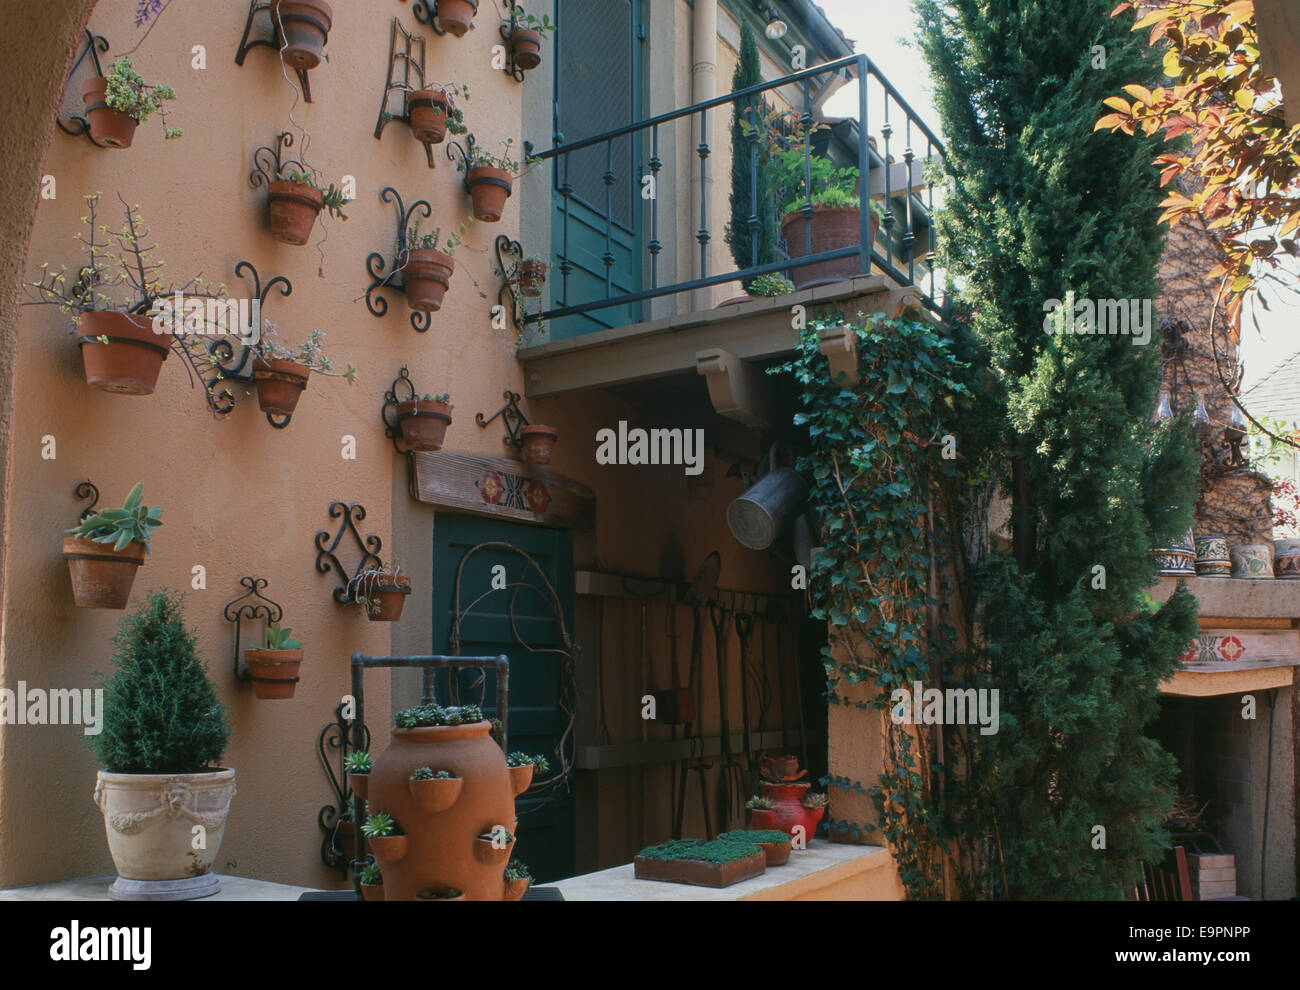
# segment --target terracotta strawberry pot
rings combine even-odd
[[[503,898],[505,861],[484,864],[476,855],[477,837],[496,826],[514,829],[514,798],[504,755],[490,736],[490,722],[483,721],[466,725],[392,730],[392,744],[375,760],[370,787],[370,808],[391,814],[405,832],[408,843],[407,856],[383,869],[386,901],[414,901],[422,891],[447,888],[459,889],[467,900],[499,901]],[[463,782],[455,804],[439,813],[422,809],[410,787],[412,771],[425,766],[446,770]]]
[[[398,575],[393,583],[379,584],[367,588],[364,594],[371,604],[366,610],[370,621],[394,622],[400,620],[406,598],[411,594],[410,579],[409,575]]]
[[[404,289],[410,309],[425,312],[436,312],[440,310],[454,267],[454,258],[435,249],[407,249],[403,256],[402,273]]]
[[[811,255],[858,245],[860,241],[860,210],[856,207],[833,207],[814,205],[811,220]],[[861,274],[859,256],[853,255],[847,257],[796,268],[791,274],[796,290],[848,280]],[[805,248],[805,221],[802,212],[793,211],[782,220],[782,234],[786,241],[789,257],[793,260],[809,255]],[[873,212],[870,218],[870,240],[874,242],[880,219]]]
[[[527,462],[535,466],[547,466],[551,461],[554,447],[558,439],[558,431],[554,428],[539,424],[524,427],[520,432],[523,443],[523,453]]]
[[[349,772],[346,774],[348,785],[354,793],[364,801],[368,796],[369,774]]]
[[[450,897],[437,895],[434,891],[425,891],[417,895],[416,900],[441,902],[452,901],[462,901],[466,900],[466,895],[462,892]]]
[[[450,405],[436,400],[411,399],[397,403],[397,413],[400,425],[402,448],[413,451],[435,452],[441,450],[447,429],[452,422]]]
[[[512,194],[513,174],[507,170],[490,166],[476,166],[467,171],[467,180],[472,202],[472,211],[475,219],[483,222],[494,223],[500,221],[507,198]]]
[[[516,767],[509,767],[512,791],[516,796],[526,791],[531,785],[534,769],[532,764]]]
[[[409,786],[411,795],[422,810],[431,813],[439,813],[451,808],[459,797],[463,784],[460,778],[453,777],[441,779],[422,780],[410,779]]]
[[[506,881],[504,900],[509,901],[517,901],[521,900],[532,882],[528,877],[522,877],[514,881]]]
[[[323,58],[323,52],[332,23],[332,7],[324,0],[272,0],[271,9],[272,24],[283,29],[283,46],[283,61],[292,69],[310,70],[316,68]]]
[[[276,415],[291,416],[301,395],[307,386],[310,368],[292,361],[278,359],[269,361],[259,358],[254,361],[253,376],[260,408],[264,412]]]
[[[445,139],[448,127],[448,100],[446,92],[441,88],[430,87],[418,91],[412,94],[408,104],[410,125],[417,140],[426,145],[441,143]]]
[[[438,22],[442,29],[458,37],[463,37],[471,28],[478,6],[478,0],[439,0],[437,7]]]
[[[348,820],[338,822],[338,828],[335,835],[335,846],[347,863],[355,860],[356,848],[356,835],[355,822]]]
[[[516,840],[512,838],[509,842],[503,845],[495,845],[491,833],[482,833],[474,841],[474,855],[478,862],[488,866],[500,866],[503,871],[508,862]]]
[[[92,140],[97,144],[112,148],[129,148],[139,122],[128,113],[109,107],[106,102],[108,79],[102,76],[89,78],[83,83],[82,92],[86,108],[86,118]]]
[[[270,182],[268,195],[269,223],[272,235],[278,242],[299,246],[308,243],[317,217],[324,205],[322,191],[305,183],[282,180]]]
[[[90,311],[81,315],[77,339],[80,348],[87,384],[103,391],[133,395],[149,395],[154,391],[161,368],[170,351],[171,337],[167,333],[156,334],[150,317],[109,311]]]
[[[144,562],[146,553],[145,546],[134,541],[121,551],[115,551],[111,544],[100,544],[91,540],[68,536],[63,538],[62,553],[68,564],[73,589],[74,603],[77,607],[124,609],[129,602],[131,589],[138,569]]]
[[[807,782],[775,783],[761,780],[759,784],[760,795],[776,804],[776,809],[753,809],[751,813],[751,825],[754,830],[774,829],[791,835],[796,827],[803,827],[805,839],[811,840],[820,821],[826,812],[826,808],[810,809],[804,807],[802,803],[812,785]]]
[[[519,291],[524,297],[535,298],[541,296],[547,272],[547,266],[545,262],[530,260],[521,263],[519,273]]]
[[[528,29],[518,29],[511,35],[511,40],[515,65],[526,71],[537,68],[541,63],[541,50],[542,38],[539,31]]]
[[[383,901],[385,898],[383,884],[367,884],[363,882],[361,886],[363,900],[368,901]]]
[[[299,678],[299,668],[303,658],[303,650],[250,650],[245,651],[244,655],[256,699],[281,700],[293,698]]]
[[[378,861],[388,864],[400,862],[407,854],[409,845],[407,834],[397,834],[383,837],[367,838],[366,842],[370,850]]]

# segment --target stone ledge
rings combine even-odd
[[[1153,598],[1162,602],[1171,596],[1180,580],[1185,580],[1188,588],[1200,602],[1200,615],[1203,624],[1216,624],[1216,620],[1269,619],[1288,619],[1292,626],[1300,626],[1300,581],[1262,580],[1227,578],[1179,578],[1162,576],[1150,591]]]
[[[77,878],[28,887],[0,890],[0,900],[17,901],[109,901],[108,889],[115,875]],[[195,900],[200,901],[297,901],[301,895],[314,889],[304,887],[220,874],[221,888],[216,894]]]

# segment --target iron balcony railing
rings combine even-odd
[[[551,246],[559,261],[560,282],[553,305],[530,319],[550,320],[785,271],[843,258],[857,257],[861,274],[882,271],[901,284],[916,284],[918,263],[924,263],[922,296],[926,305],[940,314],[944,310],[936,292],[934,211],[936,178],[943,174],[944,144],[865,54],[856,54],[569,143],[557,133],[554,147],[540,152],[527,148],[533,161],[553,162],[552,184],[561,197],[559,243]],[[710,113],[762,102],[763,95],[787,87],[797,87],[802,105],[790,112],[798,122],[790,134],[802,143],[805,175],[804,256],[758,265],[758,240],[753,237],[753,264],[740,270],[710,271],[708,246],[713,237],[709,224]],[[661,188],[666,164],[660,153],[661,133],[670,127],[685,128],[688,124],[699,162],[698,194],[701,223],[695,237],[699,245],[698,275],[690,280],[661,284],[659,258],[665,247],[660,237],[659,195],[648,198],[648,239],[643,245],[650,258],[637,259],[649,272],[649,286],[632,292],[616,291],[613,280],[615,225],[614,186],[631,178],[638,190],[644,175],[653,177],[656,188]],[[859,168],[857,192],[860,215],[859,244],[812,255],[812,185],[814,93],[821,91],[820,80],[847,72],[858,85],[857,121],[841,121],[856,137],[856,161],[842,162]],[[605,169],[600,177],[604,186],[604,292],[591,299],[572,299],[570,281],[575,267],[570,251],[574,191],[569,168],[575,153],[604,148]],[[648,140],[649,162],[638,162],[634,176],[619,176],[615,166],[615,142],[635,137]],[[879,224],[884,233],[883,250],[870,237],[871,175],[882,168],[885,215]],[[750,129],[750,181],[755,191],[747,224],[752,234],[760,224],[758,203],[759,129]],[[894,186],[895,151],[900,151],[904,183]],[[873,79],[878,85],[877,116],[872,115]],[[679,203],[691,184],[689,179],[677,185]],[[912,182],[917,159],[922,163],[921,182]],[[880,128],[874,136],[869,127],[878,120]]]

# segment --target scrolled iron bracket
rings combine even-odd
[[[386,125],[394,120],[410,125],[410,94],[425,87],[425,39],[405,30],[395,15],[392,20],[390,36],[390,48],[385,86],[381,101],[374,134],[376,139],[381,139]],[[402,93],[401,113],[397,114],[389,112],[389,104],[394,91]],[[424,144],[429,169],[436,168],[432,145]],[[399,53],[399,34],[405,49]],[[395,78],[400,66],[401,78]]]
[[[314,538],[317,551],[315,566],[319,573],[328,574],[333,571],[343,583],[333,591],[333,599],[340,604],[354,604],[357,579],[370,567],[382,567],[382,560],[378,555],[382,547],[381,539],[373,535],[362,537],[356,525],[366,519],[366,510],[360,503],[353,504],[337,501],[330,504],[329,513],[331,518],[340,520],[338,528],[332,537],[329,531],[319,531]],[[351,576],[335,554],[345,537],[350,535],[362,556]]]
[[[397,414],[398,403],[414,400],[418,393],[410,377],[408,368],[403,365],[389,390],[384,395],[384,402],[381,408],[381,416],[385,429],[385,436],[392,440],[395,449],[400,453],[408,453],[399,443],[401,436],[400,421]]]
[[[100,52],[108,53],[110,46],[105,37],[94,34],[88,28],[84,30],[85,44],[80,54],[70,69],[65,81],[65,93],[71,90],[70,83],[88,56],[91,58],[96,76],[103,77],[104,73],[99,57]],[[109,147],[95,141],[90,132],[89,123],[84,117],[76,115],[69,115],[67,125],[56,115],[56,126],[65,133],[75,137],[84,135],[89,142],[96,147]],[[93,109],[101,105],[86,108]]]
[[[249,576],[240,578],[240,585],[248,590],[227,604],[223,613],[226,620],[234,624],[234,654],[233,667],[236,680],[244,683],[252,681],[246,664],[242,663],[241,645],[242,619],[264,619],[268,625],[280,622],[283,617],[282,606],[260,593],[268,584],[266,579]]]
[[[535,315],[528,312],[526,298],[520,289],[521,269],[524,253],[522,243],[505,235],[498,235],[494,243],[497,262],[497,272],[503,279],[498,291],[498,304],[505,313],[509,314],[513,328],[519,334],[531,323],[541,323],[541,305]]]
[[[407,233],[411,221],[417,213],[424,218],[432,217],[432,208],[426,200],[416,200],[409,208],[405,208],[400,194],[391,186],[384,186],[379,193],[382,202],[395,204],[397,222],[396,250],[392,258],[392,269],[386,277],[383,273],[388,263],[386,254],[374,251],[366,258],[366,271],[371,280],[365,291],[364,296],[368,310],[376,317],[382,318],[388,312],[388,302],[378,291],[384,288],[401,291],[404,285],[399,275],[401,268],[399,263],[402,256],[408,248]],[[411,326],[419,333],[427,332],[432,322],[432,313],[413,310],[411,314]]]
[[[342,811],[352,803],[353,795],[347,781],[346,760],[353,748],[349,740],[355,728],[345,716],[345,701],[335,707],[335,720],[325,724],[318,737],[318,754],[337,803],[324,805],[318,813],[318,825],[325,834],[321,849],[322,861],[331,869],[340,869],[344,878],[356,861],[346,856],[337,840],[342,820]],[[368,750],[370,746],[370,730],[363,724],[359,726],[362,749]],[[330,759],[331,752],[337,753],[337,772]],[[354,823],[354,830],[359,830],[359,823]]]
[[[294,137],[287,130],[276,135],[273,146],[262,146],[256,149],[253,155],[254,168],[249,174],[250,185],[254,188],[263,185],[269,186],[272,181],[281,181],[287,168],[295,165],[297,173],[305,173],[310,171],[299,159],[283,159],[282,154],[283,150],[293,147]]]
[[[439,36],[445,36],[448,32],[437,23],[437,0],[417,0],[412,6],[412,11],[417,21],[429,27]]]
[[[481,412],[476,413],[475,420],[479,428],[486,428],[497,419],[501,418],[507,432],[503,437],[503,445],[521,453],[523,447],[523,441],[519,434],[522,427],[530,424],[518,405],[522,398],[520,394],[508,390],[502,394],[506,404],[491,416],[485,418]]]
[[[475,135],[471,132],[466,135],[464,147],[459,141],[449,140],[446,147],[446,155],[449,161],[454,163],[458,153],[462,163],[458,167],[462,174],[462,184],[467,194],[470,194],[469,174],[470,162],[474,160],[474,155],[477,144]]]
[[[518,27],[518,16],[522,9],[515,0],[501,0],[502,5],[506,8],[509,20],[503,20],[499,27],[499,32],[505,44],[506,60],[503,71],[517,81],[522,84],[525,78],[525,70],[516,65],[513,42],[513,36]]]
[[[79,516],[79,522],[83,522],[92,515],[100,497],[98,489],[89,479],[78,484],[74,490],[74,497],[80,501],[90,500]]]
[[[282,34],[274,16],[270,14],[271,6],[270,0],[250,0],[249,10],[243,34],[235,56],[235,63],[242,67],[247,54],[252,48],[264,46],[272,48],[279,54],[283,46]],[[270,38],[250,39],[255,16],[262,11],[267,11],[271,32]],[[294,69],[301,84],[304,102],[312,103],[308,74],[307,69]]]

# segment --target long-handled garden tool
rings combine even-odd
[[[691,654],[687,685],[693,688],[697,708],[703,704],[702,623],[701,608],[711,596],[720,572],[720,556],[716,550],[708,555],[683,595],[683,600],[691,607],[693,620]],[[706,773],[713,765],[704,761],[702,708],[685,725],[685,735],[691,742],[691,756],[679,764],[678,797],[673,832],[674,837],[681,838],[689,772],[695,772],[697,776],[707,839],[714,838],[709,802]]]
[[[749,714],[749,676],[751,663],[750,644],[753,631],[753,616],[747,612],[737,612],[732,615],[740,645],[740,670],[742,702],[742,751],[744,758],[743,785],[744,792],[749,795],[756,794],[758,777],[753,754],[751,726]]]
[[[726,654],[726,611],[719,603],[710,603],[710,617],[715,633],[715,656],[717,665],[722,763],[719,785],[719,814],[720,824],[727,829],[731,828],[733,816],[739,813],[743,822],[743,810],[746,800],[744,788],[744,768],[735,758],[731,748],[731,739],[727,709]]]

